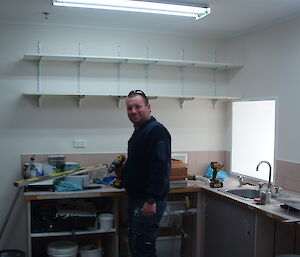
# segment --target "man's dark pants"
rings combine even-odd
[[[156,257],[156,250],[155,246],[157,237],[158,237],[159,223],[164,212],[166,207],[166,200],[158,201],[156,203],[156,214],[149,216],[144,216],[142,212],[142,208],[145,201],[141,200],[131,199],[129,196],[128,201],[128,234],[129,248],[131,253],[131,257]]]

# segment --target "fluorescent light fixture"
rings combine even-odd
[[[210,13],[210,8],[202,6],[193,6],[189,5],[175,4],[152,2],[129,0],[53,0],[53,5],[59,6],[72,7],[91,8],[111,10],[115,10],[136,12],[153,13],[158,14],[175,15],[180,16],[195,17],[197,20],[204,17]]]

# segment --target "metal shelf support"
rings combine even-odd
[[[77,98],[77,105],[79,109],[81,107],[81,103],[82,101],[85,97],[85,95],[78,95]]]
[[[37,98],[37,106],[40,107],[41,107],[41,104],[43,96],[42,95],[38,95]]]
[[[114,99],[115,97],[117,107],[120,108],[121,104],[121,100],[127,98],[124,96],[115,96]]]
[[[181,97],[180,99],[179,97],[180,104],[180,108],[183,109],[183,105],[185,101],[191,101],[195,99],[194,97]]]
[[[217,99],[213,99],[212,101],[213,109],[215,109],[215,106],[218,100]]]

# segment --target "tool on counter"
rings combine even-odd
[[[120,155],[116,157],[113,161],[108,168],[108,171],[106,175],[107,175],[117,170],[122,166],[126,159],[127,158],[123,155]]]
[[[126,159],[127,158],[123,155],[118,155],[108,167],[107,169],[107,173],[100,179],[94,179],[94,183],[101,184],[107,184],[112,185],[117,188],[122,188],[122,180],[120,177],[116,177],[114,178],[109,176],[111,173],[116,171],[121,168],[124,163]]]
[[[20,187],[46,180],[50,179],[54,179],[59,178],[70,175],[74,175],[83,173],[93,171],[100,169],[106,168],[108,166],[105,164],[97,164],[91,166],[79,168],[79,169],[64,171],[65,172],[60,172],[44,176],[32,178],[24,179],[16,181],[12,184],[16,187]]]
[[[122,166],[126,159],[127,158],[123,155],[120,155],[116,157],[113,161],[108,167],[107,169],[107,173],[102,177],[102,180],[108,176],[108,175],[117,170]]]
[[[35,159],[35,155],[33,155],[30,159],[30,160],[24,172],[24,173],[23,177],[25,178],[29,178],[30,176],[30,171],[32,167],[32,166],[34,163]]]
[[[124,163],[126,159],[126,157],[124,155],[120,155],[116,157],[108,168],[108,171],[107,175],[121,168]],[[122,188],[122,179],[119,177],[117,177],[113,182],[113,186],[116,188]]]
[[[218,188],[223,187],[223,183],[221,179],[218,179],[216,178],[217,174],[221,169],[224,165],[218,162],[211,162],[210,165],[213,170],[212,179],[210,179],[210,187],[214,188]]]

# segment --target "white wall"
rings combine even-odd
[[[300,18],[298,18],[266,29],[241,36],[228,41],[227,44],[228,55],[231,59],[231,61],[242,62],[244,66],[238,73],[234,73],[229,80],[229,89],[235,92],[240,89],[243,97],[276,97],[278,100],[279,113],[278,118],[278,133],[277,142],[278,146],[277,155],[277,159],[296,162],[300,162],[300,158],[299,154],[300,150],[299,138],[300,124],[299,114],[300,76],[299,68],[300,64]]]
[[[0,197],[1,201],[0,220],[1,225],[17,190],[12,186],[12,182],[20,178],[21,171],[20,155],[27,153],[126,152],[127,141],[133,131],[127,118],[124,106],[118,109],[114,101],[108,98],[89,97],[82,102],[82,107],[77,109],[75,99],[64,97],[55,97],[43,99],[41,108],[37,108],[34,99],[22,97],[23,93],[37,91],[37,67],[35,63],[22,60],[24,53],[37,53],[37,42],[41,41],[41,52],[47,54],[78,54],[78,42],[82,43],[82,55],[94,55],[117,56],[117,45],[121,45],[121,56],[145,57],[147,45],[149,49],[149,57],[160,58],[181,59],[181,49],[185,48],[185,59],[190,60],[213,61],[215,51],[219,62],[226,62],[223,41],[199,39],[168,35],[80,28],[62,28],[47,26],[15,25],[0,25],[0,88],[0,120],[1,164]],[[226,129],[228,121],[226,117],[228,106],[224,103],[217,103],[214,110],[211,101],[196,101],[184,103],[184,109],[180,109],[179,103],[174,99],[152,101],[154,115],[169,128],[173,138],[172,146],[174,151],[209,150],[224,150]],[[172,95],[182,93],[179,68],[149,68],[149,89],[145,83],[143,66],[122,66],[120,88],[118,92],[116,66],[99,64],[82,64],[81,93],[128,93],[132,89],[143,89],[152,94]],[[42,63],[41,92],[60,92],[77,93],[77,66],[73,63]],[[23,201],[19,199],[3,239],[0,244],[0,248],[15,248],[25,250],[26,235],[25,230],[25,210]],[[213,94],[212,72],[207,70],[187,69],[185,75],[185,94],[207,95]],[[72,141],[76,138],[87,138],[88,147],[82,150],[72,149]],[[218,93],[227,94],[227,77],[221,74],[218,78]]]

